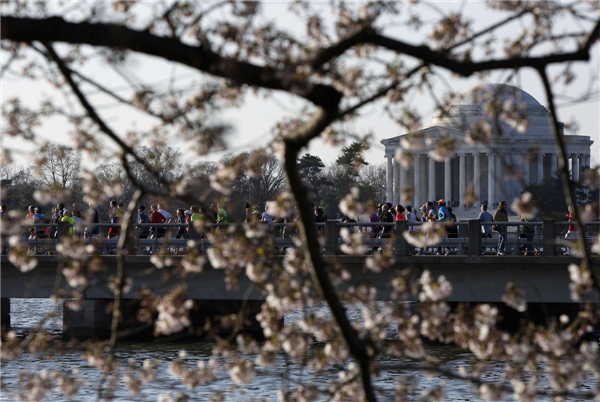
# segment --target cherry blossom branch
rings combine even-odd
[[[55,51],[51,44],[45,42],[44,45],[48,51],[49,57],[57,64],[65,79],[89,116],[109,138],[116,142],[126,155],[131,155],[147,172],[156,177],[158,181],[165,189],[169,188],[171,184],[162,178],[159,172],[155,171],[154,167],[150,165],[147,161],[140,157],[134,149],[123,141],[101,118],[82,92],[78,85],[74,81],[69,69]],[[152,193],[163,196],[172,196],[172,194],[165,192],[158,192],[152,191]],[[184,198],[192,204],[195,200]],[[128,175],[131,180],[134,175]]]
[[[38,19],[2,16],[0,33],[3,39],[27,42],[40,40],[123,48],[175,61],[213,75],[229,79],[243,84],[292,93],[302,97],[323,108],[330,109],[338,105],[342,95],[331,86],[311,83],[304,79],[297,79],[292,71],[287,72],[223,57],[202,46],[192,46],[184,44],[175,39],[156,36],[146,31],[138,31],[114,24],[70,23],[59,17]],[[500,69],[511,69],[523,67],[542,68],[550,64],[572,61],[587,61],[590,57],[589,51],[593,43],[597,40],[600,33],[600,21],[598,21],[581,48],[573,52],[551,54],[544,56],[501,59],[495,59],[472,63],[458,61],[451,58],[444,52],[433,50],[425,46],[417,46],[378,34],[370,27],[365,28],[354,35],[323,51],[312,64],[316,68],[358,43],[371,43],[390,50],[420,59],[425,63],[440,66],[463,76],[469,76],[476,72]]]
[[[463,76],[467,77],[476,72],[501,69],[515,69],[523,67],[543,68],[551,64],[560,63],[570,61],[588,61],[590,57],[589,51],[592,43],[597,40],[598,32],[600,28],[600,20],[590,34],[584,46],[573,52],[561,53],[556,53],[543,56],[536,56],[515,58],[495,59],[472,63],[458,61],[448,58],[444,52],[435,51],[425,46],[417,46],[413,45],[374,33],[369,36],[369,41],[384,48],[415,57],[429,64],[436,65]]]
[[[115,354],[118,331],[118,326],[121,315],[121,304],[124,291],[126,273],[124,260],[126,252],[124,253],[130,240],[130,230],[132,219],[131,219],[137,209],[137,205],[144,193],[143,189],[138,188],[134,194],[122,219],[120,230],[120,235],[117,247],[117,273],[115,283],[115,295],[112,312],[111,331],[111,335],[108,347],[108,356],[104,368],[103,374],[98,385],[98,401],[102,399],[102,394],[104,383],[110,373]]]
[[[376,352],[376,348],[371,343],[359,338],[348,318],[346,312],[329,277],[327,269],[327,263],[321,256],[321,249],[311,213],[308,198],[308,191],[301,178],[298,170],[297,161],[299,151],[313,138],[319,135],[336,117],[338,113],[321,109],[305,127],[297,133],[284,138],[284,165],[289,185],[299,211],[299,225],[303,251],[308,258],[311,275],[318,291],[323,297],[327,303],[334,319],[339,328],[351,354],[356,360],[360,369],[360,374],[366,401],[376,401],[371,375],[371,367],[372,359]]]
[[[542,67],[538,71],[543,83],[547,99],[552,122],[552,131],[554,135],[557,147],[558,155],[558,169],[560,173],[562,181],[564,194],[566,198],[567,203],[571,208],[574,222],[579,234],[577,241],[581,249],[583,264],[591,273],[592,285],[595,291],[597,302],[600,301],[600,273],[590,262],[590,256],[584,229],[576,202],[575,195],[575,187],[573,182],[569,176],[567,155],[565,142],[558,119],[554,102],[554,97],[547,73]]]
[[[353,113],[360,108],[375,101],[380,98],[386,95],[390,91],[398,87],[401,83],[409,78],[425,66],[424,64],[421,64],[409,71],[400,79],[395,80],[390,84],[384,87],[369,97],[346,109],[345,109],[339,113],[339,117],[343,117],[349,114]]]
[[[508,23],[513,21],[521,17],[526,14],[531,12],[531,9],[527,8],[516,14],[510,16],[503,20],[491,25],[488,27],[468,37],[461,41],[454,44],[446,50],[451,50],[473,41],[477,38],[488,33],[493,31]]]
[[[425,63],[439,66],[466,77],[476,72],[491,70],[524,67],[545,67],[546,65],[568,61],[587,61],[590,57],[589,52],[592,45],[598,38],[600,31],[600,20],[597,21],[595,26],[579,49],[573,52],[551,54],[546,56],[499,59],[495,59],[473,63],[463,62],[449,58],[447,54],[450,50],[463,45],[492,30],[526,14],[529,10],[523,10],[522,12],[497,23],[470,37],[446,49],[438,51],[433,50],[426,46],[417,46],[385,36],[379,34],[371,27],[365,27],[353,35],[325,49],[312,60],[311,66],[316,69],[356,45],[363,43],[372,43],[384,48],[408,55],[424,61]]]
[[[0,19],[1,28],[0,35],[4,39],[20,42],[44,41],[49,42],[61,42],[127,49],[177,62],[215,76],[233,80],[238,83],[270,89],[290,92],[302,97],[319,106],[330,108],[338,104],[342,94],[330,86],[312,83],[295,78],[293,70],[287,73],[282,71],[220,56],[204,46],[191,46],[172,38],[156,36],[147,31],[140,31],[114,24],[99,24],[86,22],[76,23],[68,22],[59,17],[54,17],[39,19],[4,16]]]

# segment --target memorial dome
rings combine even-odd
[[[505,84],[486,84],[476,86],[456,96],[444,110],[433,117],[433,121],[435,125],[465,128],[482,120],[494,121],[495,116],[499,116],[499,120],[505,133],[511,135],[525,134],[529,136],[551,135],[549,111],[527,92],[519,88]],[[527,125],[520,124],[517,120],[526,120]]]

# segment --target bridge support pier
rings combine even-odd
[[[247,333],[256,338],[263,338],[263,333],[260,324],[256,318],[256,314],[260,313],[263,301],[259,300],[194,300],[194,307],[190,313],[190,317],[195,335],[201,337],[210,339],[217,335],[222,336],[231,334],[233,332],[242,332]],[[229,319],[232,314],[236,315],[241,314],[238,318],[237,322]],[[239,328],[234,328],[237,324]]]
[[[0,298],[0,327],[5,328],[10,328],[11,324],[10,315],[10,299],[8,298]]]
[[[65,302],[63,313],[63,336],[70,338],[109,338],[111,333],[112,317],[111,307],[113,302],[111,299],[88,299],[83,301],[81,308],[77,310],[73,310],[68,307],[68,301]],[[137,312],[139,308],[139,302],[134,300],[123,300],[121,309],[122,317],[119,326],[119,331],[124,331],[124,334],[128,337],[148,335],[148,327],[144,324],[137,321]]]
[[[227,335],[233,332],[245,332],[257,338],[263,338],[262,328],[255,316],[261,311],[262,300],[194,300],[194,306],[189,312],[191,326],[183,331],[190,336],[206,338],[210,339],[218,335]],[[111,333],[112,316],[111,307],[113,299],[86,299],[79,310],[72,310],[65,305],[63,312],[63,336],[70,338],[94,338],[105,339],[109,338]],[[121,316],[118,329],[120,338],[149,338],[154,336],[154,328],[137,320],[140,301],[127,299],[122,301]],[[231,320],[231,314],[243,314],[238,321]]]

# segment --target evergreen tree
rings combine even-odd
[[[306,183],[311,183],[318,179],[322,171],[325,166],[320,157],[306,153],[302,157],[298,159],[298,169],[300,174],[305,180]]]
[[[339,156],[336,161],[336,164],[340,166],[346,167],[350,174],[357,175],[361,167],[368,164],[364,159],[362,153],[368,149],[368,145],[361,141],[354,141],[349,146],[342,148],[342,155]]]

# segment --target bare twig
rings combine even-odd
[[[129,204],[121,223],[120,234],[117,251],[117,272],[115,284],[115,295],[112,312],[111,331],[111,336],[108,345],[109,349],[103,373],[98,385],[98,394],[97,400],[101,401],[104,382],[110,373],[112,364],[114,360],[118,333],[118,326],[121,315],[121,304],[124,290],[126,273],[124,260],[125,256],[124,250],[127,250],[127,245],[130,238],[131,218],[137,209],[137,205],[144,193],[142,189],[138,188],[134,194]]]

